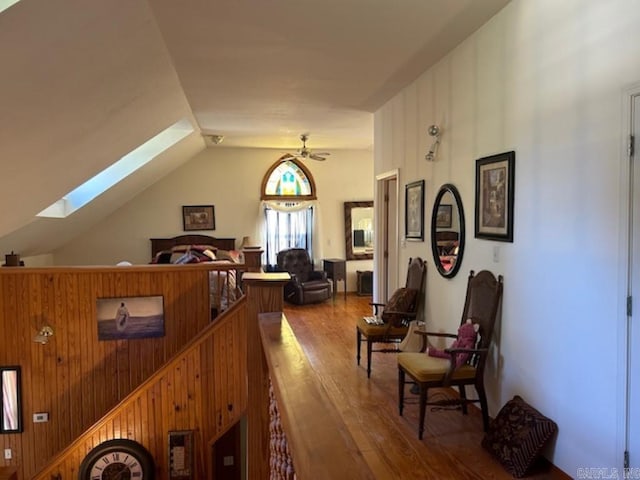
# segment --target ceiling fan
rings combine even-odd
[[[302,147],[294,154],[289,153],[282,157],[283,162],[284,161],[296,158],[301,159],[310,159],[319,161],[323,161],[331,154],[328,152],[317,152],[315,153],[310,149],[306,147],[306,142],[309,138],[309,134],[300,134],[300,139],[303,143]]]

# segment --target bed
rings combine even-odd
[[[244,261],[242,253],[235,249],[235,238],[217,238],[204,235],[181,235],[171,238],[151,238],[151,263],[158,264],[182,264],[205,263],[221,267],[209,270],[210,302],[212,319],[220,314],[242,295],[237,278],[244,269]]]
[[[204,235],[193,234],[189,235],[182,235],[171,238],[151,238],[151,256],[152,260],[160,251],[167,251],[172,249],[173,247],[181,245],[210,245],[218,249],[229,251],[235,250],[235,238],[217,238]]]

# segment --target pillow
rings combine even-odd
[[[460,325],[458,332],[457,339],[453,342],[449,348],[460,348],[471,349],[475,348],[479,326],[476,322],[475,325],[470,318],[465,323]],[[444,350],[441,350],[433,347],[429,347],[428,352],[428,356],[451,359],[451,355]],[[469,353],[458,353],[456,356],[456,369],[467,362],[471,354]]]
[[[198,256],[195,253],[191,252],[186,252],[172,263],[178,264],[182,264],[197,263],[199,262]]]
[[[381,316],[382,320],[386,323],[396,327],[402,326],[407,317],[405,315],[390,313],[388,312],[408,312],[414,309],[418,291],[416,289],[404,288],[399,288],[394,293],[385,306]]]
[[[483,447],[497,459],[509,473],[518,478],[524,476],[535,460],[539,457],[539,453],[545,444],[557,430],[557,424],[526,403],[521,397],[516,395],[502,407],[497,416],[491,423],[487,432],[481,443]]]
[[[218,249],[216,252],[216,256],[218,259],[222,259],[231,261],[235,263],[243,263],[243,256],[241,251],[235,250],[222,250]]]

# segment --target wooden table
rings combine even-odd
[[[336,292],[337,288],[336,283],[340,280],[344,282],[344,295],[346,300],[347,295],[346,274],[346,261],[343,259],[333,258],[328,259],[323,259],[323,270],[327,273],[327,277],[331,279],[333,283],[333,296],[335,297]]]

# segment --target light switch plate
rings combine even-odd
[[[44,412],[39,412],[41,413],[35,413],[33,416],[33,422],[36,423],[48,422],[49,418],[48,417],[48,413]]]
[[[12,450],[9,448],[5,449],[4,450],[4,459],[8,460],[12,459]]]

